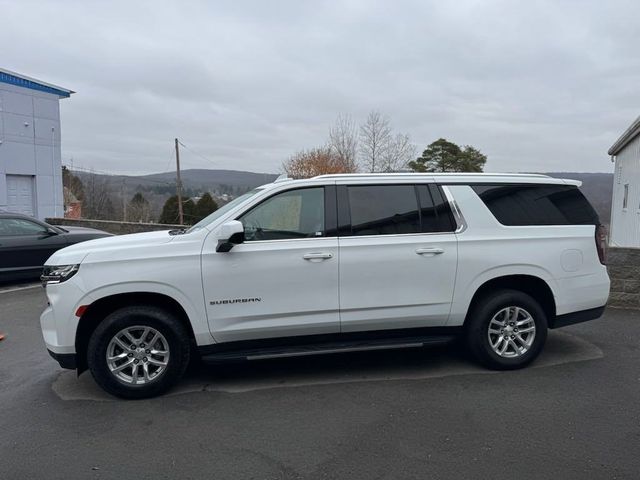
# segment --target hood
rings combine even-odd
[[[89,234],[87,233],[96,234],[102,234],[106,236],[109,236],[113,234],[100,230],[92,228],[85,227],[71,226],[64,226],[66,225],[61,226],[57,225],[56,227],[61,229],[71,234]]]
[[[155,246],[169,242],[176,237],[169,235],[168,231],[157,231],[108,237],[85,241],[61,249],[55,252],[45,263],[45,265],[65,265],[81,263],[88,254],[96,252],[105,253],[114,252],[130,249],[142,249]]]

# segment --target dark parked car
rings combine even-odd
[[[20,214],[0,211],[0,282],[39,277],[44,263],[54,252],[69,245],[88,240],[110,236],[107,232],[89,228],[53,226],[28,216]]]

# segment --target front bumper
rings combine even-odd
[[[77,369],[76,353],[72,353],[64,354],[56,353],[48,349],[48,352],[52,358],[58,362],[62,368],[67,369]]]
[[[75,347],[76,333],[79,320],[75,313],[79,305],[83,302],[87,304],[92,303],[91,299],[87,297],[76,281],[77,275],[66,281],[56,284],[50,284],[46,286],[46,295],[49,303],[40,316],[40,322],[43,338],[47,349],[57,354],[69,354],[76,353]]]
[[[47,306],[40,317],[41,328],[44,341],[48,350],[57,354],[66,354],[75,353],[75,345],[71,342],[65,342],[60,340],[60,331],[56,322],[56,318],[53,310],[51,306]]]

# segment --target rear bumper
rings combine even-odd
[[[65,353],[67,354],[56,353],[48,349],[50,356],[58,362],[62,368],[67,369],[77,369],[76,354],[74,353]]]
[[[605,309],[605,305],[599,307],[570,313],[556,316],[550,323],[549,328],[553,329],[596,319],[602,316]]]

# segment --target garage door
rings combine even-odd
[[[13,212],[25,214],[31,216],[35,216],[34,205],[34,177],[23,175],[6,175],[7,193],[7,210]]]

